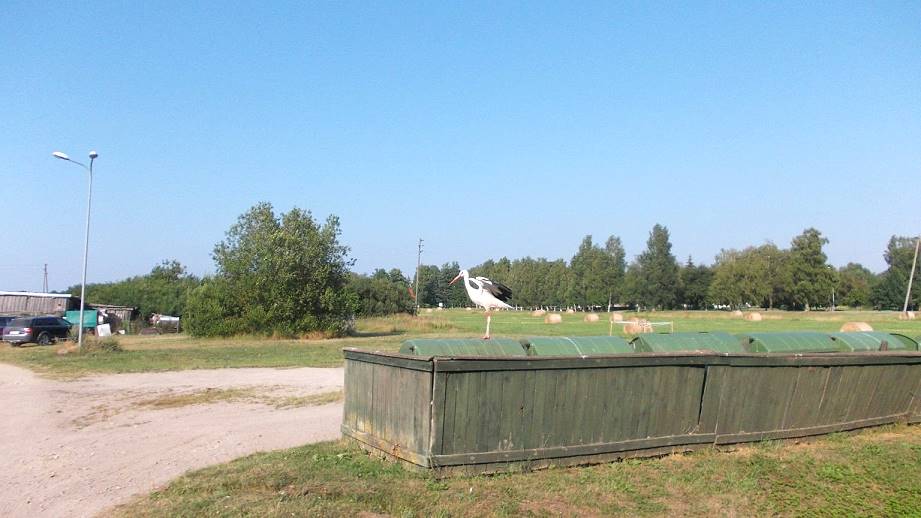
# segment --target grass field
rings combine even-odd
[[[403,339],[418,336],[479,337],[485,329],[485,320],[481,311],[450,310],[423,314],[416,318],[405,316],[365,319],[358,321],[356,336],[332,340],[283,340],[258,337],[244,337],[228,339],[197,339],[184,335],[127,336],[117,338],[124,351],[112,353],[100,352],[59,356],[54,351],[58,348],[31,346],[16,349],[4,343],[0,348],[0,361],[20,365],[49,376],[74,377],[94,373],[138,372],[235,367],[329,367],[342,365],[341,348],[356,347],[376,350],[395,351]],[[895,312],[765,312],[762,322],[749,322],[725,312],[660,312],[643,314],[627,313],[627,317],[637,316],[654,321],[672,321],[676,331],[725,331],[729,332],[802,330],[837,331],[845,321],[867,321],[877,330],[901,333],[914,337],[921,335],[921,321],[899,321]],[[493,316],[492,335],[517,338],[532,335],[607,335],[610,329],[606,317],[595,323],[583,322],[584,313],[564,314],[562,324],[544,325],[542,317],[533,317],[527,312],[498,312]],[[614,334],[623,335],[621,326],[614,326]]]
[[[533,473],[437,479],[371,458],[344,442],[322,443],[247,457],[184,475],[164,488],[114,511],[121,516],[362,516],[471,516],[648,516],[659,515],[702,516],[802,515],[819,516],[921,516],[921,426],[890,426],[853,434],[838,434],[801,444],[765,442],[727,452],[711,448],[654,459],[632,460],[588,467],[558,468]],[[0,361],[18,364],[54,377],[76,377],[92,373],[134,372],[227,367],[342,366],[341,349],[347,347],[394,351],[405,338],[420,336],[478,337],[484,330],[482,313],[457,310],[422,314],[418,319],[404,316],[361,320],[355,337],[333,340],[281,340],[253,337],[226,339],[196,339],[182,335],[119,337],[122,352],[57,355],[54,347],[0,348]],[[654,321],[673,321],[676,331],[726,331],[730,332],[802,330],[837,331],[845,321],[867,321],[877,330],[921,336],[921,322],[899,321],[893,312],[809,313],[768,312],[762,322],[750,322],[723,312],[662,312],[637,316]],[[493,318],[493,335],[514,338],[531,335],[607,335],[609,322],[583,323],[583,314],[567,314],[560,325],[549,325],[525,312],[500,312]],[[196,405],[253,395],[217,392],[194,395]],[[299,406],[339,400],[341,393],[331,393],[316,401],[292,402]],[[149,404],[178,405],[188,401],[158,400]]]
[[[117,510],[120,516],[359,516],[381,516],[660,516],[921,516],[921,426],[899,426],[874,429],[855,434],[838,434],[803,444],[764,442],[727,452],[709,448],[692,453],[584,467],[550,469],[534,473],[454,478],[438,480],[372,458],[343,443],[324,443],[252,456],[187,474],[164,488]]]

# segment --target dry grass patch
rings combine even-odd
[[[342,401],[344,396],[342,391],[333,391],[304,395],[283,395],[273,394],[271,387],[249,387],[245,388],[208,388],[203,390],[176,394],[168,394],[133,403],[135,407],[155,409],[165,409],[196,405],[202,405],[226,402],[230,403],[239,402],[272,406],[280,409],[284,409],[323,405]]]
[[[344,397],[344,392],[340,390],[302,396],[292,396],[280,398],[276,398],[273,404],[278,408],[291,408],[315,406],[319,406],[343,401]]]
[[[143,408],[164,409],[195,405],[211,404],[221,402],[236,402],[245,400],[250,401],[256,400],[258,401],[263,391],[255,388],[231,388],[227,389],[217,388],[207,388],[203,390],[176,394],[168,394],[136,402],[134,406]]]

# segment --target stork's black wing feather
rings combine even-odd
[[[484,281],[484,288],[500,301],[507,302],[509,301],[512,295],[512,290],[506,286],[498,282],[483,278],[479,278]]]

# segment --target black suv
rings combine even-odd
[[[57,339],[66,339],[70,333],[71,323],[64,319],[52,316],[42,317],[23,317],[17,318],[8,323],[3,329],[2,340],[10,342],[14,346],[29,342],[34,342],[40,345],[50,345]]]

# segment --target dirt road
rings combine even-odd
[[[5,516],[91,516],[162,485],[187,470],[223,462],[252,453],[338,438],[342,407],[341,402],[327,403],[342,387],[343,369],[228,369],[96,376],[72,381],[47,380],[21,368],[0,363],[0,508]]]

